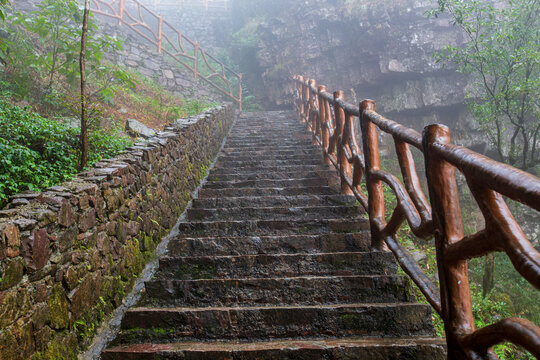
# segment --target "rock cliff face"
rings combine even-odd
[[[451,125],[457,138],[469,133],[473,126],[466,115],[464,102],[467,80],[462,76],[436,62],[432,54],[448,44],[458,44],[463,40],[461,34],[445,19],[426,19],[425,11],[431,6],[429,1],[408,0],[388,1],[356,0],[278,0],[271,5],[264,4],[262,0],[234,0],[233,10],[238,14],[237,27],[256,18],[258,23],[254,32],[255,41],[252,45],[251,58],[244,58],[249,52],[245,51],[239,60],[244,63],[252,62],[251,68],[258,68],[260,72],[247,77],[256,97],[262,100],[267,107],[287,107],[290,100],[290,78],[294,73],[306,75],[327,86],[329,90],[345,90],[348,100],[353,101],[369,98],[376,100],[377,111],[420,130],[424,124],[436,122]]]

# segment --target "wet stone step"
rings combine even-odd
[[[350,360],[355,359],[378,360],[446,360],[445,343],[443,339],[423,337],[411,338],[352,338],[339,339],[323,339],[289,340],[254,342],[181,342],[162,344],[136,344],[125,346],[119,346],[106,350],[102,356],[102,360],[169,360],[173,359],[192,360],[317,360]]]
[[[279,160],[250,160],[242,161],[228,160],[224,160],[218,159],[214,166],[215,168],[219,168],[250,167],[261,167],[263,168],[277,166],[310,165],[317,165],[322,164],[322,159],[301,159]]]
[[[321,170],[308,170],[302,171],[289,169],[289,170],[277,172],[257,172],[237,174],[225,174],[211,171],[208,178],[208,181],[235,181],[258,180],[282,179],[280,180],[294,179],[315,178],[317,177],[325,179],[339,179],[339,177],[335,170],[319,169]]]
[[[411,301],[410,283],[404,276],[338,276],[316,277],[265,278],[193,280],[154,279],[146,282],[145,286],[146,290],[145,299],[141,306],[163,307],[176,306],[245,306],[261,304],[282,305],[304,305],[391,302],[407,302]]]
[[[133,308],[127,311],[121,324],[122,330],[114,344],[145,342],[151,339],[158,342],[197,339],[217,340],[222,339],[255,339],[359,336],[368,334],[372,336],[434,336],[434,331],[431,322],[431,308],[427,305],[408,303],[348,304],[343,305],[236,307],[166,308]]]
[[[265,156],[271,156],[276,155],[280,156],[297,155],[308,155],[317,156],[321,154],[321,150],[314,146],[313,147],[301,148],[303,149],[290,150],[270,149],[254,151],[253,150],[235,151],[223,151],[219,154],[226,156],[250,156],[254,157]]]
[[[236,188],[214,189],[204,187],[198,191],[199,198],[231,197],[262,196],[285,196],[308,195],[312,194],[317,195],[331,195],[336,193],[334,188],[327,186],[307,186],[303,187],[289,187],[285,188],[283,187],[261,188]]]
[[[262,146],[277,146],[282,145],[301,146],[303,145],[308,146],[312,145],[312,135],[303,135],[295,138],[280,137],[263,139],[251,139],[248,137],[244,137],[241,139],[233,140],[229,137],[226,143],[228,147],[239,147]]]
[[[203,184],[205,189],[237,188],[283,188],[287,187],[316,186],[323,186],[328,185],[328,181],[319,177],[295,179],[279,179],[275,180],[271,179],[262,179],[238,181],[217,181],[214,177],[210,176],[207,183]]]
[[[391,275],[397,273],[397,266],[392,254],[388,252],[354,252],[348,253],[296,254],[268,254],[229,256],[174,257],[162,257],[159,261],[159,269],[155,277],[163,280],[167,278],[185,280],[222,278],[242,278],[247,277],[251,278],[301,276],[307,275],[318,276],[327,275],[331,276],[344,275]]]
[[[351,233],[369,229],[369,223],[365,217],[360,217],[352,219],[329,219],[307,220],[254,220],[232,221],[210,221],[206,222],[202,221],[182,222],[179,223],[179,232],[181,236],[198,237],[225,236],[284,235],[319,234],[334,232],[347,232]]]
[[[368,251],[371,243],[369,231],[354,233],[345,233],[314,235],[265,236],[235,237],[177,238],[171,239],[168,246],[170,256],[200,256],[233,255],[280,254],[313,253],[350,252]]]
[[[275,166],[257,167],[251,166],[239,168],[214,168],[210,171],[209,176],[231,175],[242,174],[246,174],[261,173],[259,174],[280,172],[287,173],[296,172],[300,173],[316,171],[327,171],[332,170],[330,166],[321,164],[313,165],[289,165]]]
[[[286,139],[291,141],[295,139],[311,138],[311,135],[306,133],[303,128],[294,127],[290,127],[285,129],[277,131],[273,130],[267,131],[232,131],[229,135],[227,139],[233,142],[244,142],[273,141],[278,141]]]
[[[305,154],[294,155],[296,154],[282,155],[278,155],[274,154],[268,155],[260,155],[254,156],[247,153],[239,155],[233,155],[225,154],[221,155],[218,159],[223,162],[236,161],[243,161],[241,162],[249,161],[253,161],[255,158],[259,161],[268,161],[275,160],[273,161],[281,160],[279,161],[296,160],[312,160],[314,159],[319,160],[323,157],[321,153],[315,155],[311,154],[303,155]]]
[[[232,220],[246,220],[269,219],[297,220],[318,219],[322,218],[329,219],[352,218],[364,213],[363,208],[361,209],[354,205],[350,206],[321,206],[299,207],[267,207],[263,208],[251,207],[222,208],[212,209],[208,209],[192,208],[187,210],[187,219],[199,221]]]
[[[272,196],[250,197],[222,197],[199,199],[192,200],[192,208],[196,209],[201,208],[230,208],[241,207],[245,208],[250,207],[296,207],[319,206],[353,206],[358,205],[356,198],[352,196],[344,195],[299,195],[295,196]]]

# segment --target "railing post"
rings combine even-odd
[[[375,111],[374,100],[363,100],[360,105],[360,115],[362,135],[365,158],[365,173],[368,195],[368,209],[371,233],[371,246],[373,250],[384,251],[390,251],[381,235],[381,231],[385,223],[384,207],[385,208],[382,181],[372,179],[371,175],[374,170],[380,170],[380,165],[379,148],[377,134],[377,126],[371,122],[368,117],[364,115],[364,111]]]
[[[199,43],[197,42],[195,42],[194,47],[194,65],[193,69],[194,73],[194,76],[197,80],[198,76],[198,71],[199,53]]]
[[[308,91],[306,86],[305,83],[306,79],[302,77],[302,83],[301,87],[302,91],[301,90],[302,106],[302,111],[303,115],[302,122],[308,123],[309,119],[308,117],[309,113],[308,95]]]
[[[312,92],[312,88],[316,86],[316,81],[311,78],[308,82],[308,92],[310,109],[308,123],[311,127],[312,137],[312,145],[318,145],[316,137],[316,123],[318,115],[318,107],[313,93]]]
[[[162,50],[163,32],[163,16],[160,15],[159,17],[158,24],[158,53],[160,53],[161,55]]]
[[[451,141],[448,127],[441,125],[431,125],[424,128],[423,137],[423,144],[426,172],[435,229],[436,252],[440,286],[442,316],[445,326],[448,349],[448,359],[455,360],[468,358],[460,347],[460,338],[474,331],[475,327],[472,312],[471,299],[467,269],[467,261],[460,261],[449,264],[445,259],[445,251],[447,247],[463,238],[463,227],[457,186],[455,176],[455,168],[449,163],[439,157],[433,149],[435,143],[449,144]]]
[[[125,7],[125,0],[120,0],[119,3],[119,16],[118,20],[119,26],[122,26],[123,19]]]
[[[238,76],[238,94],[239,106],[239,110],[242,111],[243,107],[243,103],[242,105],[243,99],[241,98],[243,98],[242,79],[243,77],[241,73],[239,73]]]
[[[337,138],[337,155],[341,180],[341,189],[340,193],[344,195],[353,195],[353,192],[345,180],[345,176],[352,178],[351,166],[343,149],[343,147],[347,144],[347,140],[343,136],[346,122],[345,113],[342,107],[337,105],[338,100],[345,101],[345,95],[343,91],[337,91],[333,93],[334,101],[334,109],[336,124],[336,132],[333,136]]]
[[[316,131],[317,135],[321,138],[323,151],[323,160],[326,165],[332,165],[328,155],[329,149],[329,131],[327,127],[328,123],[327,105],[327,101],[323,98],[322,93],[327,91],[326,86],[322,85],[318,87],[319,114]]]

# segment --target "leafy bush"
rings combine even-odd
[[[28,109],[12,105],[4,100],[0,100],[0,207],[4,205],[9,196],[21,191],[28,190],[37,191],[43,188],[57,184],[71,177],[77,173],[78,156],[78,145],[80,130],[54,120],[50,120],[33,113]],[[89,137],[90,159],[90,165],[104,158],[113,156],[131,143],[129,139],[120,135],[117,131],[109,132],[99,130],[91,133]]]

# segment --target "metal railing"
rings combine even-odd
[[[334,165],[341,176],[341,193],[354,195],[368,212],[372,238],[372,248],[376,251],[392,251],[403,269],[412,279],[444,322],[448,349],[448,359],[498,359],[491,348],[501,342],[510,342],[521,346],[540,359],[540,328],[531,322],[521,318],[509,318],[479,329],[475,329],[466,260],[497,251],[505,252],[518,272],[536,288],[540,290],[540,254],[531,244],[514,218],[504,200],[503,195],[540,212],[540,179],[530,174],[493,160],[463,147],[450,144],[450,130],[444,125],[428,125],[421,134],[384,117],[375,112],[373,100],[365,100],[357,107],[345,102],[343,91],[327,92],[325,86],[316,87],[315,80],[294,76],[294,105],[298,116],[312,134],[313,144],[321,145],[325,163]],[[436,251],[440,290],[431,281],[395,236],[406,220],[414,235],[420,238],[435,237]],[[456,168],[463,174],[485,220],[485,228],[472,235],[464,236],[455,172]],[[394,175],[381,169],[378,139],[378,129],[393,137],[403,182]],[[417,148],[423,154],[429,191],[429,201],[421,188],[410,146]],[[387,222],[385,216],[384,182],[397,197],[397,205]],[[354,127],[355,117],[360,120],[362,149],[358,144]],[[367,195],[362,190],[363,181]]]
[[[237,73],[199,46],[198,42],[192,40],[179,31],[161,16],[155,13],[143,4],[137,0],[91,0],[91,12],[119,20],[119,25],[125,25],[155,46],[159,53],[164,53],[192,72],[194,77],[202,80],[222,94],[231,99],[238,104],[239,109],[242,110],[242,74]],[[128,2],[130,6],[126,6]]]

